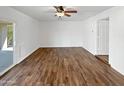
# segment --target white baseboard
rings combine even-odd
[[[68,47],[83,47],[81,46],[40,46],[40,48],[54,48],[61,47],[59,48],[63,47],[61,48]]]
[[[13,64],[7,68],[2,72],[0,73],[0,77],[1,76],[9,70],[16,65],[18,64]]]
[[[31,51],[24,56],[20,58],[17,62],[17,64],[21,63],[22,61],[34,52],[41,47],[37,47],[37,48]]]
[[[0,77],[1,76],[9,70],[16,65],[20,63],[31,54],[38,49],[38,48],[34,50],[29,53],[24,57],[20,59],[20,60],[15,63],[14,63],[2,72],[0,73]]]

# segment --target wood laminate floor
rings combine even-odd
[[[108,64],[109,64],[109,56],[107,55],[96,55],[96,59],[97,58],[102,61]]]
[[[119,73],[109,66],[101,62],[94,56],[82,48],[41,48],[36,51],[31,55],[27,58],[21,63],[17,65],[8,72],[3,76],[0,79],[0,85],[48,85],[46,86],[53,85],[97,85],[124,85],[124,76],[123,76]]]

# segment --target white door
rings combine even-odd
[[[97,55],[108,55],[109,53],[109,20],[107,19],[102,20],[104,19],[100,20],[98,20],[98,25],[97,38]]]

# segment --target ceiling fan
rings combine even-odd
[[[72,10],[66,9],[62,6],[54,6],[55,10],[56,8],[56,12],[55,16],[58,16],[60,18],[64,16],[71,17],[71,13],[77,13],[77,10],[71,9]]]

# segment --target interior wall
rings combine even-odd
[[[84,41],[88,41],[86,42],[84,42],[83,47],[84,47],[88,50],[94,54],[97,54],[96,50],[97,30],[97,22],[100,18],[101,19],[109,17],[109,62],[111,65],[113,67],[118,71],[123,74],[124,74],[124,61],[123,57],[124,53],[124,42],[123,44],[124,36],[124,25],[123,27],[124,21],[124,7],[114,7],[101,13],[84,21],[83,20],[85,35]]]
[[[4,6],[1,6],[0,9],[0,20],[13,22],[15,25],[15,43],[14,41],[15,45],[15,55],[14,60],[15,62],[19,62],[21,61],[36,49],[39,47],[39,22],[36,20],[20,12],[15,10],[12,8]]]
[[[40,37],[41,43],[40,43],[41,45],[39,46],[44,47],[82,47],[83,43],[83,35],[82,37],[83,31],[83,25],[81,21],[75,21],[77,22],[71,21],[49,21],[47,22],[41,22],[40,27],[41,31],[40,29]]]

